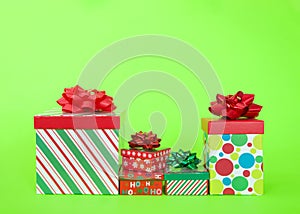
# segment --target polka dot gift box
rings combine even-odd
[[[264,132],[264,121],[253,119],[261,109],[261,106],[253,104],[254,95],[239,92],[235,95],[230,95],[225,97],[221,95],[217,95],[217,101],[213,102],[209,110],[214,114],[224,116],[220,119],[202,119],[202,128],[204,132],[205,149],[204,154],[207,165],[210,175],[210,194],[215,195],[259,195],[263,194],[263,158],[262,135]]]

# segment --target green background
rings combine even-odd
[[[244,1],[222,0],[201,1],[173,0],[153,0],[149,1],[135,0],[120,1],[112,0],[48,0],[40,1],[28,0],[26,1],[1,1],[0,5],[1,91],[1,98],[0,175],[0,213],[9,213],[155,213],[161,211],[173,213],[191,212],[196,213],[262,213],[266,212],[281,213],[295,213],[300,211],[299,197],[299,157],[300,141],[298,133],[299,109],[299,98],[296,94],[299,90],[300,0],[264,0]],[[265,106],[259,117],[265,120],[264,151],[265,185],[265,194],[260,197],[233,196],[181,197],[63,196],[43,196],[35,194],[35,134],[33,128],[33,115],[55,107],[55,102],[64,88],[75,84],[84,66],[99,50],[112,43],[121,39],[142,34],[160,34],[172,36],[185,41],[203,53],[215,68],[226,93],[233,93],[239,90],[256,94],[256,102]],[[173,73],[183,80],[196,99],[201,117],[210,116],[207,111],[208,99],[202,85],[194,81],[188,70],[169,60],[148,57],[132,60],[116,68],[112,74],[114,78],[108,78],[103,86],[109,94],[113,94],[117,88],[117,82],[126,78],[125,71],[132,72],[155,69]],[[135,110],[136,114],[132,119],[134,127],[146,129],[147,125],[140,117],[143,113],[155,110],[166,112],[166,117],[172,119],[179,117],[178,109],[170,101],[159,94],[150,93],[139,97],[133,102],[131,110]],[[170,123],[163,137],[166,142],[170,143],[180,127],[175,123]],[[148,100],[158,99],[155,103]],[[164,101],[164,105],[156,104]]]

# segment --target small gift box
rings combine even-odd
[[[208,171],[202,166],[196,167],[200,163],[200,159],[196,158],[196,153],[184,152],[180,149],[179,152],[172,152],[168,162],[170,166],[168,172],[164,174],[165,184],[165,194],[168,195],[208,195],[209,175]]]
[[[112,102],[112,98],[106,95],[104,91],[90,90],[85,90],[78,86],[65,89],[62,98],[57,101],[62,107],[63,112],[50,112],[43,114],[34,116],[34,127],[36,130],[36,189],[38,194],[118,194],[118,188],[119,184],[118,177],[119,162],[118,147],[118,137],[120,122],[119,116],[111,112],[115,107]]]
[[[119,173],[120,185],[119,184],[120,188],[119,191],[120,195],[162,195],[163,180],[164,176],[164,172],[161,170],[162,171],[153,172],[135,171],[123,169],[121,166]]]
[[[122,163],[122,169],[129,170],[145,172],[153,172],[163,170],[166,166],[166,161],[170,152],[170,148],[159,150],[153,150],[160,146],[160,140],[156,135],[151,132],[147,133],[140,132],[132,135],[132,139],[129,143],[130,149],[121,149]],[[140,147],[144,149],[136,149]]]
[[[212,103],[209,109],[212,113],[224,117],[220,119],[202,119],[202,128],[204,132],[205,144],[205,157],[210,174],[210,194],[231,194],[254,195],[259,195],[263,194],[263,162],[262,135],[264,132],[264,121],[254,119],[259,113],[262,107],[253,103],[254,95],[238,92],[237,94],[227,96],[217,95],[217,101]]]
[[[163,186],[164,170],[158,170],[153,172],[139,171],[130,170],[124,169],[121,166],[119,173],[119,177],[120,181],[119,182],[119,194],[122,195],[162,195],[163,190]]]
[[[161,180],[120,180],[120,195],[162,195],[163,189],[163,181]]]

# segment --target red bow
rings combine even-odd
[[[106,95],[105,91],[99,91],[95,89],[91,90],[85,90],[79,86],[77,84],[75,87],[69,88],[65,88],[61,98],[57,101],[58,104],[62,106],[62,111],[64,112],[75,113],[87,112],[104,111],[109,112],[113,111],[116,107],[113,103],[113,98],[107,95]]]
[[[141,147],[144,149],[150,150],[154,148],[158,148],[160,145],[160,143],[161,139],[157,138],[157,135],[152,133],[152,131],[148,132],[150,133],[139,131],[141,132],[136,133],[135,135],[131,135],[132,139],[132,140],[128,142],[130,147],[132,148]]]
[[[219,116],[226,117],[230,119],[236,119],[240,117],[244,117],[251,118],[257,117],[262,108],[262,106],[253,103],[254,98],[254,94],[244,94],[241,90],[234,95],[222,96],[224,95],[217,94],[216,99],[216,100],[217,101],[211,102],[211,106],[209,107],[209,111],[214,114]]]

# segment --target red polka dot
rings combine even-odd
[[[226,144],[224,144],[222,148],[223,152],[227,154],[229,154],[233,152],[234,150],[234,148],[232,144],[228,143]]]
[[[227,188],[223,190],[223,194],[228,195],[234,195],[235,194],[234,190],[230,188]]]
[[[253,190],[250,186],[248,189],[249,192],[252,192]]]
[[[249,147],[253,146],[251,145],[253,144],[249,142],[247,145]]]
[[[216,171],[219,175],[226,176],[230,174],[233,170],[233,165],[231,161],[227,159],[221,159],[218,161],[217,162],[215,166]]]
[[[245,177],[249,177],[250,176],[250,172],[247,170],[246,169],[243,173],[243,174]]]

